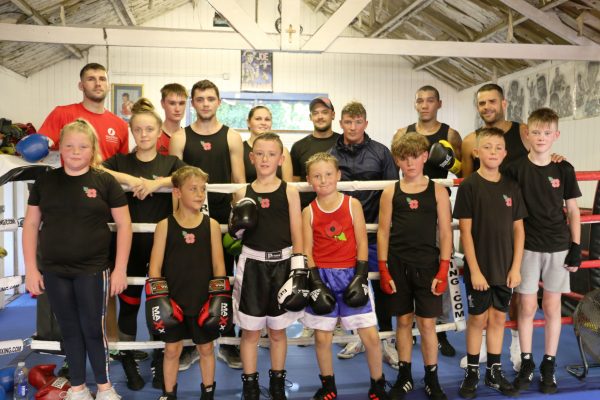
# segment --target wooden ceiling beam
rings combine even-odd
[[[135,23],[131,23],[131,22],[122,11],[118,3],[117,5],[117,0],[109,0],[109,1],[113,8],[117,16],[121,22],[124,26],[135,25],[137,25]],[[122,5],[122,2],[119,3]]]
[[[379,28],[369,35],[370,38],[376,38],[380,36],[384,33],[388,32],[395,29],[399,26],[404,22],[430,5],[434,0],[417,0],[412,2],[409,6],[405,8],[392,17],[387,21]]]

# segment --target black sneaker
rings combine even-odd
[[[335,383],[335,379],[334,375],[325,376],[319,375],[320,381],[321,379],[322,386],[313,396],[311,400],[332,400],[337,398],[337,389]]]
[[[176,400],[177,398],[177,384],[176,384],[173,389],[172,391],[168,392],[167,393],[163,386],[163,394],[157,399],[160,400]]]
[[[403,400],[407,393],[413,389],[414,385],[410,369],[406,365],[404,362],[399,362],[399,369],[397,379],[389,392],[390,399],[395,400]]]
[[[126,376],[127,382],[127,387],[131,390],[135,391],[140,390],[145,386],[145,382],[141,376],[139,371],[139,367],[133,356],[133,354],[129,351],[121,351],[118,360],[122,363],[124,371]]]
[[[486,370],[485,381],[485,385],[493,389],[498,391],[502,394],[509,397],[514,397],[518,395],[518,390],[506,379],[504,375],[500,364],[493,364],[491,368],[488,367]]]
[[[147,359],[148,359],[149,355],[147,352],[139,350],[131,350],[132,353],[135,360],[139,362],[139,361],[143,361]]]
[[[242,369],[242,364],[240,356],[239,347],[232,345],[220,345],[217,355],[217,358],[225,362],[230,368],[235,369]]]
[[[424,380],[425,386],[424,388],[430,400],[447,400],[447,397],[445,393],[442,389],[439,383],[437,372],[433,373],[426,373]]]
[[[518,374],[513,383],[513,385],[516,389],[520,391],[528,389],[533,379],[535,368],[535,364],[532,359],[522,359],[521,363],[521,367]]]
[[[374,379],[370,378],[370,388],[368,394],[370,400],[389,400],[390,398],[386,390],[387,383],[383,374],[379,380],[375,381]]]
[[[438,342],[438,347],[442,355],[448,357],[453,357],[457,354],[454,348],[448,340],[447,337],[446,332],[439,332],[438,334],[437,332]]]
[[[468,365],[466,369],[465,376],[463,380],[459,389],[459,393],[460,397],[467,399],[471,399],[476,397],[476,390],[479,382],[480,376],[479,369],[479,365],[473,366]]]
[[[543,361],[540,366],[540,392],[547,394],[553,394],[557,392],[557,385],[555,375],[555,366],[554,362]]]
[[[216,383],[214,381],[213,384],[207,387],[202,382],[201,385],[201,395],[200,400],[214,400],[214,395],[216,387]]]
[[[256,372],[252,374],[242,374],[243,389],[242,395],[242,399],[247,400],[259,400],[260,396],[259,379],[259,374]]]
[[[273,370],[269,370],[269,392],[272,400],[287,400],[285,389],[286,370],[279,370],[277,371]]]
[[[160,389],[163,387],[164,381],[163,368],[163,364],[164,354],[162,349],[155,349],[153,353],[153,358],[151,363],[152,381],[152,387],[156,389]]]

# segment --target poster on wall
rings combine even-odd
[[[574,112],[574,67],[573,63],[567,63],[550,69],[549,76],[549,107],[556,111],[560,118],[572,117]]]
[[[548,85],[547,72],[541,71],[527,77],[526,81],[528,110],[527,115],[540,108],[548,106]]]
[[[599,75],[600,67],[600,62],[595,61],[589,62],[577,62],[575,68],[576,79],[575,90],[575,119],[595,117],[600,115],[600,79]]]
[[[241,51],[241,92],[273,92],[273,53],[266,51]]]
[[[131,117],[131,111],[134,104],[137,100],[143,96],[143,84],[112,84],[111,93],[112,93],[111,110],[114,114],[128,122]]]
[[[504,84],[504,91],[507,102],[507,109],[506,116],[507,120],[519,122],[520,123],[526,121],[525,106],[525,80],[521,78],[513,78]]]

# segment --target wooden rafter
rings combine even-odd
[[[405,8],[392,17],[387,21],[378,29],[373,32],[369,37],[374,38],[381,36],[384,33],[395,29],[399,26],[405,21],[409,19],[414,15],[429,6],[434,0],[418,0],[412,2],[409,6]]]
[[[110,3],[119,19],[124,26],[135,25],[136,25],[134,17],[133,21],[129,18],[127,13],[124,13],[119,5],[123,6],[124,5],[122,1],[116,0],[109,0]]]

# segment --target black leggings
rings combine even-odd
[[[47,295],[62,332],[64,349],[69,365],[71,385],[76,386],[84,384],[86,379],[86,355],[88,356],[95,376],[96,384],[104,384],[108,382],[108,355],[104,319],[108,299],[109,277],[109,271],[105,270],[94,274],[66,276],[45,271],[43,275]]]

